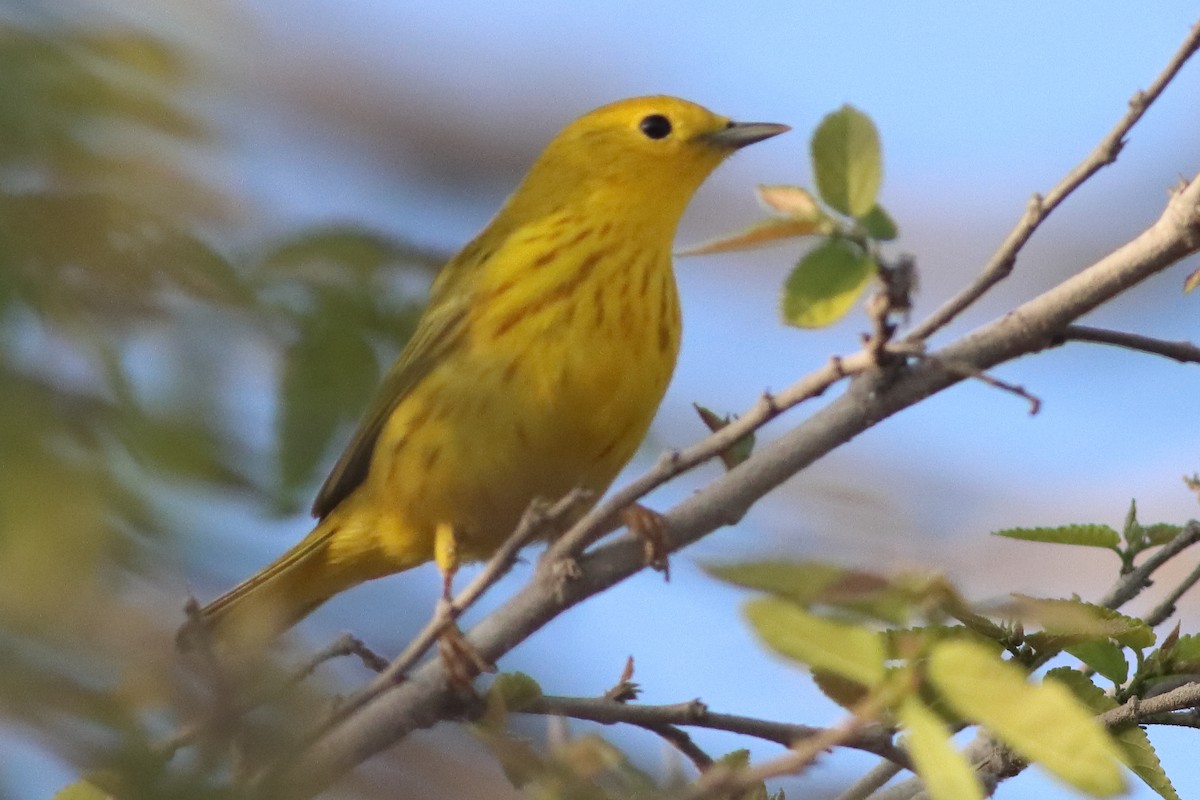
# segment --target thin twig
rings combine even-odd
[[[994,285],[1011,273],[1018,254],[1035,231],[1052,211],[1081,185],[1100,169],[1114,162],[1124,145],[1125,137],[1180,70],[1185,62],[1200,48],[1200,23],[1195,23],[1178,50],[1147,90],[1135,93],[1130,100],[1128,110],[1090,154],[1064,177],[1058,184],[1043,196],[1033,195],[1022,217],[973,282],[941,306],[907,334],[904,341],[923,341],[946,325],[975,302]]]
[[[902,768],[898,765],[889,761],[884,761],[876,766],[860,778],[835,799],[838,800],[865,800],[899,773]]]
[[[448,604],[442,603],[438,605],[432,618],[397,657],[365,688],[339,705],[331,719],[317,731],[317,735],[347,716],[402,679],[404,675],[430,648],[447,629],[515,564],[520,551],[552,525],[567,515],[589,496],[588,492],[578,489],[570,492],[548,508],[536,501],[527,508],[515,530],[488,561],[476,577]]]
[[[715,760],[694,742],[688,733],[676,726],[664,724],[646,724],[639,727],[654,733],[665,740],[691,761],[701,774],[713,766]]]
[[[990,386],[1015,395],[1027,401],[1029,405],[1029,415],[1034,416],[1040,411],[1041,400],[1022,386],[1004,381],[984,371],[975,368],[968,364],[944,359],[938,359],[943,368],[955,372],[963,377],[978,380]],[[935,356],[925,356],[930,359]]]
[[[834,727],[823,729],[812,737],[795,744],[788,754],[755,766],[737,769],[720,763],[703,774],[689,787],[677,796],[677,800],[708,800],[721,797],[735,797],[741,792],[772,778],[799,773],[808,767],[825,751],[855,739],[864,728],[873,724],[880,709],[874,702],[870,702]]]
[[[1197,565],[1163,600],[1160,604],[1153,609],[1144,619],[1145,623],[1150,627],[1154,627],[1160,624],[1170,617],[1176,610],[1176,604],[1180,597],[1200,581],[1200,565]]]
[[[590,511],[548,549],[543,558],[544,562],[551,563],[572,558],[596,540],[614,529],[621,511],[669,480],[721,454],[747,435],[796,405],[821,395],[833,385],[849,376],[858,374],[874,366],[875,358],[864,350],[847,357],[833,357],[824,365],[779,393],[764,393],[752,408],[717,431],[682,451],[670,451],[660,458],[653,468],[614,493],[609,500]]]
[[[1134,598],[1150,584],[1149,580],[1152,573],[1176,555],[1200,540],[1200,522],[1191,519],[1184,527],[1178,535],[1158,550],[1137,567],[1119,578],[1112,588],[1099,601],[1101,605],[1116,610]]]
[[[650,705],[623,703],[601,698],[586,698],[543,696],[519,709],[520,713],[545,715],[554,714],[605,724],[629,724],[641,727],[666,724],[717,730],[749,736],[788,747],[824,734],[826,729],[744,716],[711,712],[704,703],[698,700],[668,705]],[[857,738],[843,742],[845,746],[897,761],[905,768],[909,763],[906,754],[892,743],[892,731],[876,724],[863,729]]]
[[[1087,342],[1105,344],[1165,357],[1183,363],[1200,363],[1200,348],[1188,341],[1168,341],[1132,333],[1080,325],[1071,325],[1064,329],[1060,342],[1056,340],[1055,344],[1071,341]]]
[[[282,690],[300,683],[313,674],[319,666],[334,659],[349,656],[357,656],[366,668],[375,672],[380,672],[387,667],[388,662],[372,650],[358,638],[348,633],[343,633],[327,646],[313,654],[290,673],[279,686],[252,699],[235,703],[229,694],[221,706],[220,725],[226,726],[258,707],[268,702]],[[214,727],[213,722],[188,725],[153,747],[153,752],[165,761],[171,759],[178,750],[191,745]],[[231,691],[225,678],[221,676],[220,683],[226,693]],[[215,669],[215,661],[209,667]]]

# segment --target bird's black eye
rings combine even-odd
[[[670,121],[667,117],[660,114],[652,114],[643,118],[639,124],[639,128],[648,138],[656,140],[665,138],[672,132],[672,126]]]

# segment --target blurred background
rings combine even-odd
[[[189,594],[207,600],[266,563],[309,529],[307,506],[379,374],[404,344],[437,264],[482,227],[556,129],[611,99],[654,92],[680,95],[740,120],[786,122],[796,131],[740,154],[703,187],[679,230],[681,248],[740,228],[758,217],[756,183],[809,183],[807,136],[823,115],[848,101],[873,117],[884,141],[884,203],[902,230],[894,251],[915,254],[921,274],[918,319],[973,276],[1037,191],[1045,191],[1089,151],[1172,54],[1197,16],[1194,3],[869,3],[643,4],[297,2],[142,0],[0,0],[0,799],[43,797],[97,769],[153,796],[203,797],[204,753],[181,753],[164,778],[152,747],[207,708],[202,682],[177,662],[171,639]],[[1179,476],[1200,470],[1196,436],[1187,432],[1197,386],[1196,368],[1091,345],[1069,345],[997,371],[1043,399],[1043,412],[977,382],[964,384],[868,432],[782,487],[741,521],[674,559],[671,583],[643,574],[555,621],[499,665],[533,674],[548,693],[595,696],[616,682],[629,654],[649,704],[702,698],[715,710],[825,725],[841,716],[801,672],[763,652],[739,617],[740,593],[703,576],[698,562],[769,557],[814,558],[884,570],[918,567],[942,571],[977,600],[1012,592],[1097,598],[1117,574],[1115,555],[1070,553],[988,537],[996,528],[1092,521],[1118,526],[1134,497],[1144,521],[1182,522],[1196,512]],[[790,245],[748,254],[681,259],[677,266],[687,330],[675,379],[633,475],[665,448],[687,445],[705,432],[690,403],[736,413],[858,342],[862,312],[825,331],[799,332],[777,322],[778,289],[800,250]],[[1142,230],[1161,210],[1169,184],[1200,169],[1200,64],[1190,64],[1133,134],[1118,163],[1089,183],[1035,236],[1012,277],[938,339],[963,332],[1063,279]],[[461,729],[442,726],[377,757],[331,797],[515,797],[484,748]],[[358,588],[316,612],[283,646],[284,663],[349,630],[392,655],[431,613],[440,578],[425,569]],[[1197,298],[1182,296],[1185,264],[1091,315],[1087,322],[1169,339],[1196,339]],[[1181,795],[1200,794],[1193,732],[1151,732]],[[874,761],[837,752],[787,790],[833,797]],[[647,771],[681,768],[655,737],[605,730]],[[715,464],[659,490],[649,503],[664,510],[717,474]],[[363,681],[362,667],[343,662],[323,669],[310,698]],[[1001,789],[1000,796],[1072,797],[1033,771]],[[761,759],[777,749],[729,736],[696,734],[714,755],[747,745]],[[530,574],[520,567],[474,613],[496,606]],[[772,423],[766,438],[799,423],[809,408]],[[1184,599],[1184,631],[1195,631],[1196,601]],[[526,719],[522,729],[539,738],[546,722]]]

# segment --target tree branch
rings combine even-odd
[[[747,735],[787,747],[826,734],[825,729],[737,715],[713,713],[699,700],[671,705],[645,705],[621,703],[605,699],[545,696],[519,709],[519,713],[554,714],[605,724],[623,723],[643,727],[662,725],[697,727]],[[844,746],[881,756],[906,768],[909,763],[906,753],[892,743],[892,731],[876,724],[864,727],[855,737],[840,742]]]
[[[923,341],[942,328],[975,302],[994,285],[1011,273],[1019,253],[1034,232],[1056,207],[1094,174],[1104,167],[1114,163],[1125,142],[1125,137],[1189,59],[1200,47],[1200,22],[1194,24],[1181,46],[1147,90],[1135,93],[1129,102],[1127,111],[1090,154],[1062,179],[1059,183],[1043,196],[1035,194],[1030,200],[1024,214],[975,280],[915,327],[905,338],[906,343]]]
[[[1200,363],[1200,347],[1186,341],[1178,341],[1172,342],[1136,334],[1079,325],[1071,325],[1063,330],[1060,343],[1075,341],[1101,343],[1170,358],[1182,363]]]

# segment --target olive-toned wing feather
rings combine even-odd
[[[389,417],[400,402],[431,370],[465,333],[469,303],[467,293],[448,291],[455,272],[449,264],[443,271],[444,279],[435,283],[429,306],[397,362],[385,376],[349,444],[320,489],[312,506],[313,515],[322,519],[364,481],[368,473],[375,445]]]

